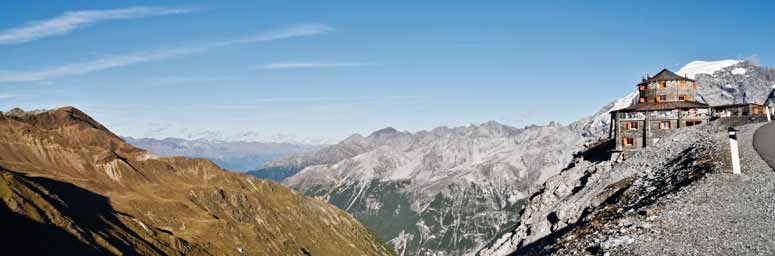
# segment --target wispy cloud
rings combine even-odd
[[[321,34],[329,31],[333,29],[323,24],[302,24],[286,27],[281,29],[262,32],[257,35],[236,40],[221,41],[202,45],[172,48],[150,51],[137,52],[124,55],[102,57],[97,59],[87,61],[55,66],[33,71],[14,71],[0,70],[0,83],[5,82],[25,82],[46,80],[51,78],[84,74],[97,71],[134,64],[190,55],[203,52],[214,49],[240,44],[264,42],[295,37],[308,36]]]
[[[158,77],[152,77],[146,80],[147,83],[155,85],[164,85],[162,86],[171,85],[194,84],[202,84],[218,82],[230,81],[235,79],[235,77],[227,76],[160,76]]]
[[[348,67],[354,67],[373,66],[373,63],[359,62],[285,62],[281,63],[273,63],[261,65],[255,68],[262,69],[298,69],[321,68],[325,68]]]
[[[17,96],[18,95],[4,93],[0,93],[0,99],[5,99],[16,98]]]
[[[0,44],[15,44],[27,42],[47,37],[62,35],[84,26],[106,20],[133,19],[154,16],[178,14],[182,14],[194,11],[188,8],[168,8],[148,6],[139,6],[119,9],[97,10],[86,10],[67,12],[60,16],[45,20],[33,22],[15,28],[11,28],[0,32]]]
[[[276,97],[264,98],[256,99],[256,102],[351,102],[374,101],[382,101],[391,100],[396,101],[417,100],[426,99],[422,96],[354,96],[352,97]]]

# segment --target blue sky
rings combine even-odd
[[[0,109],[36,109],[71,105],[82,109],[119,134],[140,137],[185,136],[215,134],[231,139],[244,135],[262,140],[279,141],[307,140],[333,142],[355,133],[365,134],[387,126],[413,131],[444,125],[457,126],[494,120],[516,126],[546,123],[553,120],[567,123],[597,111],[603,104],[627,94],[644,73],[655,73],[664,67],[676,70],[690,61],[752,58],[767,66],[775,59],[775,19],[769,11],[775,9],[771,1],[677,1],[527,1],[227,1],[166,1],[161,4],[148,1],[70,1],[53,3],[41,1],[2,1],[0,11]]]

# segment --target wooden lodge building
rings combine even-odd
[[[697,81],[676,74],[664,68],[656,75],[652,77],[645,77],[637,86],[639,93],[638,102],[632,106],[611,112],[611,124],[609,135],[614,141],[614,147],[611,153],[622,153],[625,157],[630,153],[650,145],[658,143],[663,138],[671,134],[674,129],[693,126],[709,121],[713,118],[740,116],[752,116],[756,115],[766,117],[767,109],[763,105],[753,104],[738,104],[718,106],[710,106],[696,100],[697,90]]]

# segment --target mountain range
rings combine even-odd
[[[306,197],[272,181],[256,179],[247,175],[229,172],[206,160],[181,157],[160,157],[133,146],[78,109],[67,107],[58,109],[26,112],[19,109],[0,114],[0,212],[3,221],[4,253],[10,255],[335,255],[393,255],[392,251],[369,230],[345,212],[324,202]]]
[[[610,111],[630,106],[637,100],[637,91],[604,106],[594,114],[567,125],[554,124],[516,128],[494,122],[455,128],[441,127],[428,131],[409,133],[390,128],[377,131],[366,137],[355,135],[339,143],[314,152],[287,156],[266,164],[264,169],[250,173],[255,175],[280,174],[272,177],[303,193],[329,202],[347,211],[374,230],[401,255],[473,255],[489,243],[491,238],[511,231],[519,222],[519,211],[530,195],[539,191],[543,182],[566,167],[587,148],[593,148],[600,139],[608,135]],[[691,76],[699,83],[700,99],[713,105],[746,102],[763,103],[775,78],[772,69],[760,67],[745,61],[730,60],[718,62],[692,62],[677,72]]]
[[[211,141],[163,140],[121,138],[81,111],[71,107],[27,112],[17,109],[0,114],[0,214],[13,232],[4,238],[15,254],[144,255],[423,255],[508,255],[514,253],[593,253],[631,243],[627,238],[603,235],[631,232],[619,230],[617,223],[637,217],[632,214],[652,215],[642,202],[651,202],[705,175],[705,170],[720,168],[718,140],[723,127],[710,125],[680,131],[668,143],[642,151],[633,160],[617,163],[599,157],[598,147],[608,133],[610,111],[632,105],[637,94],[630,94],[604,106],[597,113],[566,125],[554,123],[515,128],[492,121],[463,127],[440,127],[425,131],[407,132],[388,127],[366,136],[353,135],[339,143],[317,149],[303,145],[231,143]],[[697,79],[700,100],[713,105],[748,102],[763,103],[775,83],[775,71],[744,61],[728,60],[717,62],[693,62],[676,72]],[[192,154],[214,158],[226,155],[287,150],[290,154],[264,164],[264,168],[249,174],[263,179],[224,170],[209,160],[161,156],[132,145],[128,141],[167,155]]]

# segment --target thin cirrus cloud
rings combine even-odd
[[[0,70],[0,83],[17,82],[26,82],[46,80],[52,78],[84,74],[129,65],[190,55],[205,52],[213,49],[242,44],[265,42],[289,38],[317,35],[333,30],[333,28],[323,24],[312,23],[306,24],[294,25],[274,30],[266,31],[252,36],[239,39],[215,42],[201,45],[162,49],[161,50],[137,52],[124,55],[102,57],[92,60],[67,64],[58,66],[48,67],[40,70],[28,71],[16,71]]]
[[[280,97],[260,98],[255,100],[256,102],[263,103],[288,102],[340,102],[383,101],[398,101],[421,100],[426,98],[422,96],[400,95],[397,96],[362,96],[340,97]]]
[[[356,67],[373,66],[373,63],[359,62],[284,62],[280,63],[271,63],[258,66],[255,68],[262,69],[303,69],[326,68],[349,67]]]
[[[190,13],[194,9],[184,8],[168,8],[149,6],[138,6],[118,9],[96,10],[84,10],[67,12],[60,16],[45,20],[28,23],[19,27],[11,28],[0,32],[0,44],[17,44],[60,35],[66,34],[85,26],[103,21],[111,20],[132,19],[155,16],[169,15]]]
[[[18,97],[16,96],[18,95],[4,93],[0,93],[0,99],[10,99]]]

